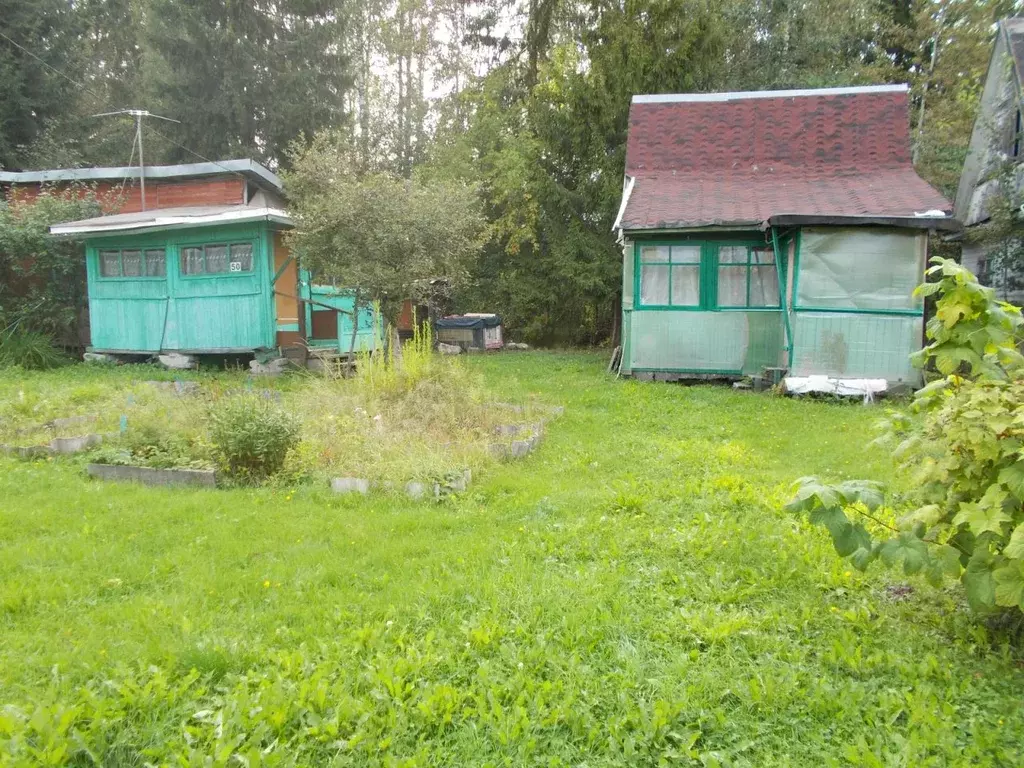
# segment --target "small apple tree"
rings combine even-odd
[[[384,171],[361,172],[352,161],[343,140],[333,134],[318,134],[308,147],[293,150],[291,171],[285,175],[285,185],[295,226],[290,242],[302,265],[320,278],[354,290],[357,310],[360,302],[376,303],[391,330],[392,347],[397,351],[395,326],[404,300],[421,298],[435,279],[457,284],[467,278],[467,267],[481,247],[485,222],[476,188],[456,181],[406,179]]]

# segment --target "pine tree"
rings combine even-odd
[[[80,30],[79,12],[75,6],[62,0],[0,0],[0,29],[8,40],[0,36],[0,168],[18,169],[26,165],[31,145],[42,137],[49,123],[57,119],[75,103],[78,88],[59,73],[65,70],[74,71],[79,60],[76,45]]]

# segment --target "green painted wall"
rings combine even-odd
[[[273,347],[275,343],[275,322],[271,281],[273,260],[271,231],[265,223],[250,225],[196,227],[137,235],[110,236],[88,241],[86,252],[92,349],[133,352],[181,351],[196,352],[238,351]],[[206,275],[184,275],[181,268],[181,250],[191,245],[226,243],[253,243],[252,271]],[[112,278],[100,276],[99,253],[105,249],[162,248],[166,251],[166,273],[165,277],[132,277]]]
[[[328,340],[322,339],[309,341],[311,346],[326,347],[336,347],[339,352],[347,353],[352,351],[352,320],[351,315],[354,305],[354,295],[349,291],[331,286],[311,284],[309,273],[303,270],[301,276],[303,295],[314,300],[316,304],[306,303],[307,321],[307,328],[312,328],[312,316],[314,312],[329,311],[323,304],[341,310],[337,317],[337,338]],[[360,309],[354,348],[355,352],[383,349],[382,324],[380,315],[372,305],[363,304]]]

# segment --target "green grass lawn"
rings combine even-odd
[[[866,448],[879,408],[782,399],[718,387],[641,384],[607,377],[602,356],[583,354],[520,353],[471,358],[496,400],[533,397],[567,407],[534,455],[478,473],[468,493],[441,504],[411,502],[395,496],[337,497],[317,485],[249,490],[167,490],[90,482],[77,459],[25,463],[0,457],[0,765],[181,765],[587,766],[624,765],[878,766],[1019,765],[1024,763],[1024,671],[1018,658],[965,611],[957,589],[936,590],[915,579],[909,596],[886,588],[905,579],[881,570],[861,575],[835,556],[826,534],[782,512],[791,481],[800,476],[893,478],[889,457]],[[77,368],[45,374],[0,374],[0,401],[36,391],[87,390],[134,373]]]

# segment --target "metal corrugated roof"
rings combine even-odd
[[[79,237],[92,235],[132,233],[164,228],[198,226],[268,220],[289,227],[293,222],[284,210],[265,207],[252,207],[233,205],[219,206],[201,206],[160,209],[131,213],[111,215],[53,225],[50,229],[50,233],[58,236]]]
[[[283,187],[281,179],[267,168],[249,159],[230,160],[189,164],[146,166],[145,175],[146,180],[157,180],[180,179],[237,174],[258,185],[280,192]],[[67,181],[116,181],[140,178],[139,166],[123,166],[14,172],[0,171],[0,183],[49,183]]]

